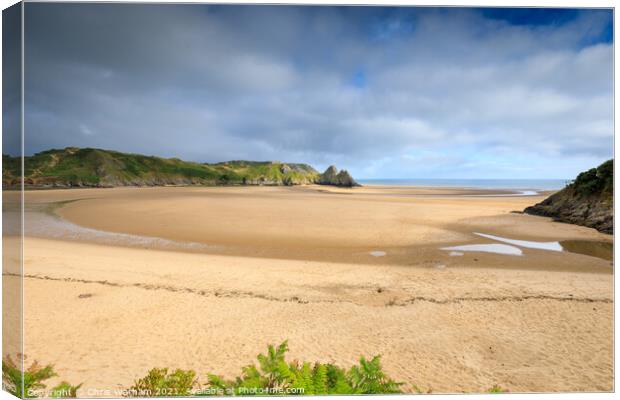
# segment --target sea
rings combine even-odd
[[[563,188],[572,181],[568,179],[359,179],[358,182],[363,185],[410,186],[447,187],[490,189],[551,190],[558,190]]]

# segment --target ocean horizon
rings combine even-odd
[[[413,186],[450,187],[468,188],[489,189],[518,189],[525,190],[529,189],[534,190],[556,190],[564,188],[572,180],[568,179],[432,179],[429,178],[425,179],[358,179],[359,184],[371,186],[376,185]]]

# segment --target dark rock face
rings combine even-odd
[[[339,186],[349,187],[360,186],[352,177],[346,170],[341,170],[337,175],[337,181]]]
[[[613,160],[609,160],[598,167],[580,174],[575,181],[562,190],[552,195],[540,203],[525,209],[524,212],[530,214],[550,217],[557,221],[571,223],[594,228],[603,233],[613,234]]]
[[[338,171],[337,167],[333,166],[328,167],[324,173],[319,176],[317,183],[324,185],[330,185],[342,187],[351,187],[360,186],[351,176],[348,171],[344,170]]]
[[[337,177],[338,171],[337,169],[333,164],[326,169],[324,173],[319,176],[318,183],[321,184],[332,185],[337,183]]]

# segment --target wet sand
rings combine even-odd
[[[26,196],[31,205],[79,199],[54,211],[68,222],[93,230],[204,244],[205,248],[179,249],[160,248],[156,243],[101,245],[86,237],[50,238],[40,233],[25,237],[25,345],[28,358],[55,364],[61,378],[85,384],[80,396],[87,396],[90,389],[126,387],[152,367],[193,368],[202,376],[213,372],[232,377],[269,344],[288,339],[292,358],[351,364],[361,355],[382,354],[386,371],[396,379],[434,392],[481,392],[496,384],[510,391],[613,391],[613,275],[610,261],[582,254],[523,248],[521,256],[473,252],[455,256],[439,248],[457,245],[499,243],[472,232],[518,239],[539,241],[580,240],[611,242],[612,238],[591,229],[553,222],[545,218],[510,213],[542,200],[545,196],[493,197],[489,191],[422,188],[360,188],[348,190],[309,186],[305,187],[135,188],[31,191]],[[370,252],[386,252],[375,257]]]

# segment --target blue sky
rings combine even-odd
[[[54,147],[87,146],[209,162],[237,159],[307,162],[320,169],[332,164],[349,169],[357,178],[568,178],[613,156],[613,23],[610,9],[533,9],[241,6],[26,3],[26,152],[31,153]]]

